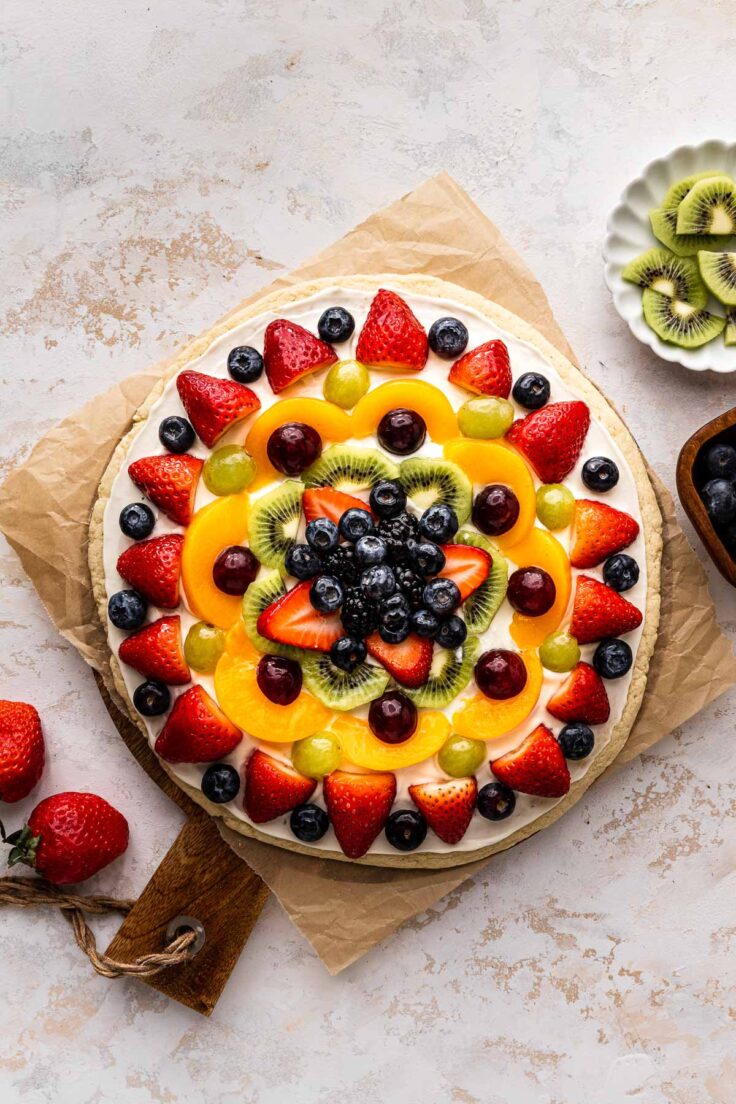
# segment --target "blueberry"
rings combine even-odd
[[[355,507],[349,509],[341,516],[339,524],[339,531],[345,540],[354,543],[362,537],[373,531],[373,518],[368,510]]]
[[[448,543],[457,532],[459,524],[455,511],[449,506],[441,502],[428,508],[421,516],[418,526],[418,532],[422,537],[439,544]]]
[[[232,379],[243,384],[249,384],[260,378],[264,369],[264,363],[262,355],[254,348],[250,346],[237,346],[230,351],[227,362],[227,370]]]
[[[321,562],[316,552],[306,544],[297,544],[290,547],[285,558],[285,566],[288,573],[301,580],[311,579],[321,571]]]
[[[171,696],[169,688],[164,684],[156,680],[149,680],[136,687],[133,696],[133,702],[136,709],[142,716],[151,717],[159,716],[166,712],[170,706]]]
[[[707,450],[705,457],[705,465],[710,476],[714,478],[722,478],[732,480],[736,477],[736,447],[723,443],[716,443]]]
[[[427,834],[427,824],[423,815],[417,810],[406,809],[393,811],[388,818],[385,827],[385,835],[388,842],[392,847],[405,852],[414,850],[424,842]]]
[[[161,444],[170,452],[178,454],[186,453],[193,445],[195,440],[195,432],[190,422],[184,417],[174,415],[164,418],[160,424],[158,434]]]
[[[422,637],[433,638],[439,630],[440,624],[439,618],[432,611],[425,608],[419,608],[411,615],[411,626],[412,630]]]
[[[321,339],[329,343],[339,343],[347,341],[353,334],[355,327],[354,317],[346,309],[339,307],[333,307],[325,310],[318,321],[318,332]]]
[[[310,589],[310,601],[312,605],[318,612],[326,614],[333,613],[341,606],[344,596],[344,589],[342,584],[336,577],[321,575],[314,580]]]
[[[155,524],[155,517],[150,507],[142,503],[133,503],[123,508],[119,517],[119,525],[122,532],[133,540],[141,540],[150,536]]]
[[[312,843],[322,839],[329,827],[329,817],[325,810],[314,804],[303,804],[295,808],[290,815],[290,828],[295,837],[303,842]]]
[[[403,642],[408,636],[410,632],[410,626],[408,618],[406,621],[394,629],[381,623],[378,628],[379,635],[384,642],[390,644],[398,644]]]
[[[609,679],[615,679],[623,677],[630,670],[633,660],[631,647],[624,641],[619,639],[607,639],[599,643],[594,653],[592,662],[595,669],[602,678]]]
[[[375,601],[392,595],[396,588],[395,574],[389,565],[382,564],[376,564],[363,571],[360,581],[361,589],[367,598]]]
[[[359,538],[355,545],[355,558],[358,563],[363,566],[373,566],[381,563],[386,559],[387,551],[387,547],[385,542],[380,536],[373,534],[367,534],[366,536]]]
[[[371,509],[381,518],[393,518],[402,512],[406,504],[406,493],[398,482],[393,480],[381,480],[372,487],[369,498]]]
[[[428,334],[428,340],[430,349],[443,359],[450,360],[459,357],[467,347],[469,336],[467,328],[459,319],[452,317],[442,317],[433,323]]]
[[[520,377],[513,386],[512,395],[517,403],[528,410],[537,410],[544,406],[550,398],[550,385],[545,376],[535,372],[527,372]]]
[[[406,597],[400,593],[396,593],[382,600],[379,607],[379,617],[380,623],[390,630],[396,630],[403,629],[405,625],[408,631],[409,620],[411,611]]]
[[[145,621],[148,605],[145,599],[136,590],[128,589],[113,594],[110,598],[108,604],[108,616],[113,625],[124,630],[133,630],[139,628]]]
[[[366,646],[362,640],[352,638],[345,635],[334,642],[330,650],[330,657],[333,664],[341,670],[350,673],[365,660],[367,652]]]
[[[214,803],[221,804],[234,800],[237,796],[240,789],[240,776],[238,771],[231,765],[223,763],[216,763],[207,768],[202,778],[201,787],[204,796]]]
[[[582,471],[582,480],[586,487],[593,491],[604,493],[616,486],[619,480],[619,470],[614,461],[609,458],[600,456],[591,458],[585,462]]]
[[[452,650],[456,649],[463,644],[467,636],[467,627],[464,621],[456,615],[452,615],[441,622],[435,637],[437,644],[442,647]]]
[[[477,797],[477,808],[480,815],[491,821],[499,821],[507,818],[514,812],[516,801],[515,793],[503,783],[495,781],[483,786],[479,791]]]
[[[619,592],[623,592],[632,588],[638,581],[640,572],[639,567],[635,559],[623,552],[610,557],[603,565],[603,578],[605,583],[613,589]]]
[[[587,757],[594,748],[594,734],[589,726],[581,722],[574,722],[565,725],[559,733],[558,742],[566,759],[579,760]]]
[[[456,583],[450,579],[440,578],[431,580],[425,587],[423,594],[423,602],[431,611],[442,617],[452,613],[460,604],[461,599],[459,589]]]
[[[736,491],[731,483],[723,479],[713,479],[706,483],[700,492],[711,520],[720,525],[726,525],[736,517]]]
[[[441,571],[445,564],[445,555],[441,548],[429,541],[411,542],[409,549],[409,561],[416,571],[425,576],[436,575]]]
[[[323,554],[328,553],[337,548],[339,540],[338,526],[332,521],[326,518],[317,518],[307,523],[305,535],[308,545],[318,553]]]

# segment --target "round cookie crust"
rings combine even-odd
[[[107,624],[107,599],[103,561],[103,517],[111,487],[143,422],[171,379],[205,352],[215,339],[266,311],[284,312],[289,305],[332,287],[374,292],[384,285],[401,292],[449,300],[478,312],[514,337],[531,345],[554,366],[561,378],[590,408],[591,416],[607,429],[627,461],[635,480],[641,513],[647,564],[647,590],[641,635],[625,707],[606,745],[582,778],[573,783],[568,794],[548,811],[499,842],[469,851],[367,856],[357,860],[349,859],[340,850],[316,850],[285,839],[275,838],[232,816],[206,799],[200,791],[182,781],[162,759],[158,760],[178,787],[211,815],[220,817],[228,828],[248,837],[315,858],[402,869],[454,867],[483,859],[512,846],[550,825],[571,808],[617,756],[628,739],[642,701],[659,622],[662,521],[657,501],[640,451],[627,427],[597,387],[544,337],[520,317],[484,297],[449,282],[429,276],[380,275],[334,276],[297,284],[283,290],[267,294],[243,308],[237,309],[184,347],[167,365],[160,379],[134,415],[130,430],[123,436],[114,451],[100,483],[89,526],[89,564],[94,597],[103,629]],[[149,741],[147,730],[129,698],[116,655],[110,652],[110,672],[101,672],[111,696]]]

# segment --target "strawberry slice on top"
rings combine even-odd
[[[425,366],[428,354],[428,341],[426,332],[405,301],[395,292],[381,288],[374,297],[356,345],[356,359],[369,366],[379,368],[418,371]]]
[[[257,629],[260,634],[271,640],[309,650],[327,652],[335,641],[345,634],[339,616],[335,614],[320,614],[312,605],[310,599],[311,580],[307,580],[298,584],[266,608],[258,618]]]
[[[221,436],[236,423],[241,421],[260,408],[260,400],[250,388],[233,380],[225,379],[186,369],[177,376],[177,389],[190,421],[200,439],[211,449]]]
[[[338,524],[342,516],[348,509],[357,508],[364,510],[369,510],[368,504],[358,498],[328,486],[305,488],[302,497],[302,509],[307,522],[320,518],[326,518]]]
[[[333,348],[301,326],[285,319],[277,319],[267,326],[264,337],[264,359],[266,376],[274,393],[279,393],[304,376],[336,362],[338,358]]]
[[[643,619],[640,610],[610,587],[590,576],[579,575],[577,579],[570,629],[570,633],[576,638],[579,644],[587,644],[596,642],[607,637],[618,637],[639,627]]]
[[[574,568],[590,568],[596,566],[612,555],[629,546],[636,538],[639,532],[639,525],[630,515],[601,502],[582,499],[575,502],[574,527],[575,537],[569,560]]]
[[[514,422],[504,438],[524,455],[544,483],[560,483],[572,471],[580,455],[590,424],[590,414],[588,406],[581,401],[551,403]]]
[[[118,653],[120,660],[133,668],[146,678],[155,679],[171,685],[184,685],[190,681],[190,671],[183,652],[181,641],[180,619],[178,615],[162,617],[133,633],[121,642]]]
[[[503,341],[496,339],[487,342],[466,353],[453,364],[449,374],[449,381],[473,393],[499,397],[508,398],[512,385],[512,377],[508,349]]]
[[[424,816],[429,826],[441,840],[452,845],[457,844],[464,836],[469,826],[475,811],[478,787],[475,777],[449,779],[443,782],[409,785],[409,793],[413,802]]]
[[[338,843],[346,856],[356,859],[365,855],[385,825],[396,794],[396,779],[392,773],[358,774],[337,770],[324,779],[323,790],[327,808]]]
[[[572,670],[566,680],[547,702],[547,710],[554,717],[565,722],[582,722],[589,725],[604,724],[610,717],[610,706],[604,683],[595,669],[589,663],[579,662]]]
[[[412,633],[403,641],[397,644],[391,644],[384,642],[377,631],[366,637],[365,643],[369,654],[379,661],[394,679],[402,685],[411,688],[418,688],[426,682],[430,672],[433,655],[432,641]]]
[[[200,684],[196,684],[176,699],[164,726],[156,740],[154,750],[162,758],[171,763],[199,763],[216,761],[230,754],[242,740],[242,733],[225,715],[214,700]]]
[[[181,571],[181,560],[184,537],[180,534],[167,534],[138,542],[125,550],[117,560],[117,570],[121,577],[133,587],[150,603],[164,609],[175,609],[179,603],[179,583]]]
[[[244,809],[254,823],[258,824],[273,820],[309,800],[316,787],[315,781],[300,774],[291,766],[256,748],[249,758],[245,771]]]
[[[450,544],[441,546],[445,556],[445,565],[439,575],[443,577],[452,579],[459,588],[462,602],[471,594],[487,579],[492,563],[492,557],[486,550],[461,544]]]
[[[129,476],[139,489],[172,521],[186,527],[191,520],[198,481],[204,461],[188,454],[176,455],[160,455],[142,458],[131,463],[128,468]]]
[[[540,723],[516,749],[492,761],[490,767],[495,777],[515,791],[535,796],[557,798],[565,795],[570,790],[570,773],[563,753],[550,728]]]

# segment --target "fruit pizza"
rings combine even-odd
[[[320,280],[275,293],[232,316],[184,350],[139,412],[104,475],[90,527],[90,561],[95,594],[108,634],[117,693],[172,778],[204,807],[241,833],[312,855],[393,866],[444,866],[467,862],[511,845],[559,817],[619,752],[633,725],[643,694],[658,621],[661,519],[643,461],[624,424],[584,376],[524,321],[479,296],[431,277],[387,276]]]

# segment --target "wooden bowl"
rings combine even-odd
[[[732,585],[736,587],[736,563],[713,526],[697,490],[707,479],[704,471],[703,458],[705,447],[717,441],[730,444],[736,447],[736,406],[722,414],[699,429],[684,445],[678,457],[676,473],[677,490],[684,509],[713,561],[720,572]]]

